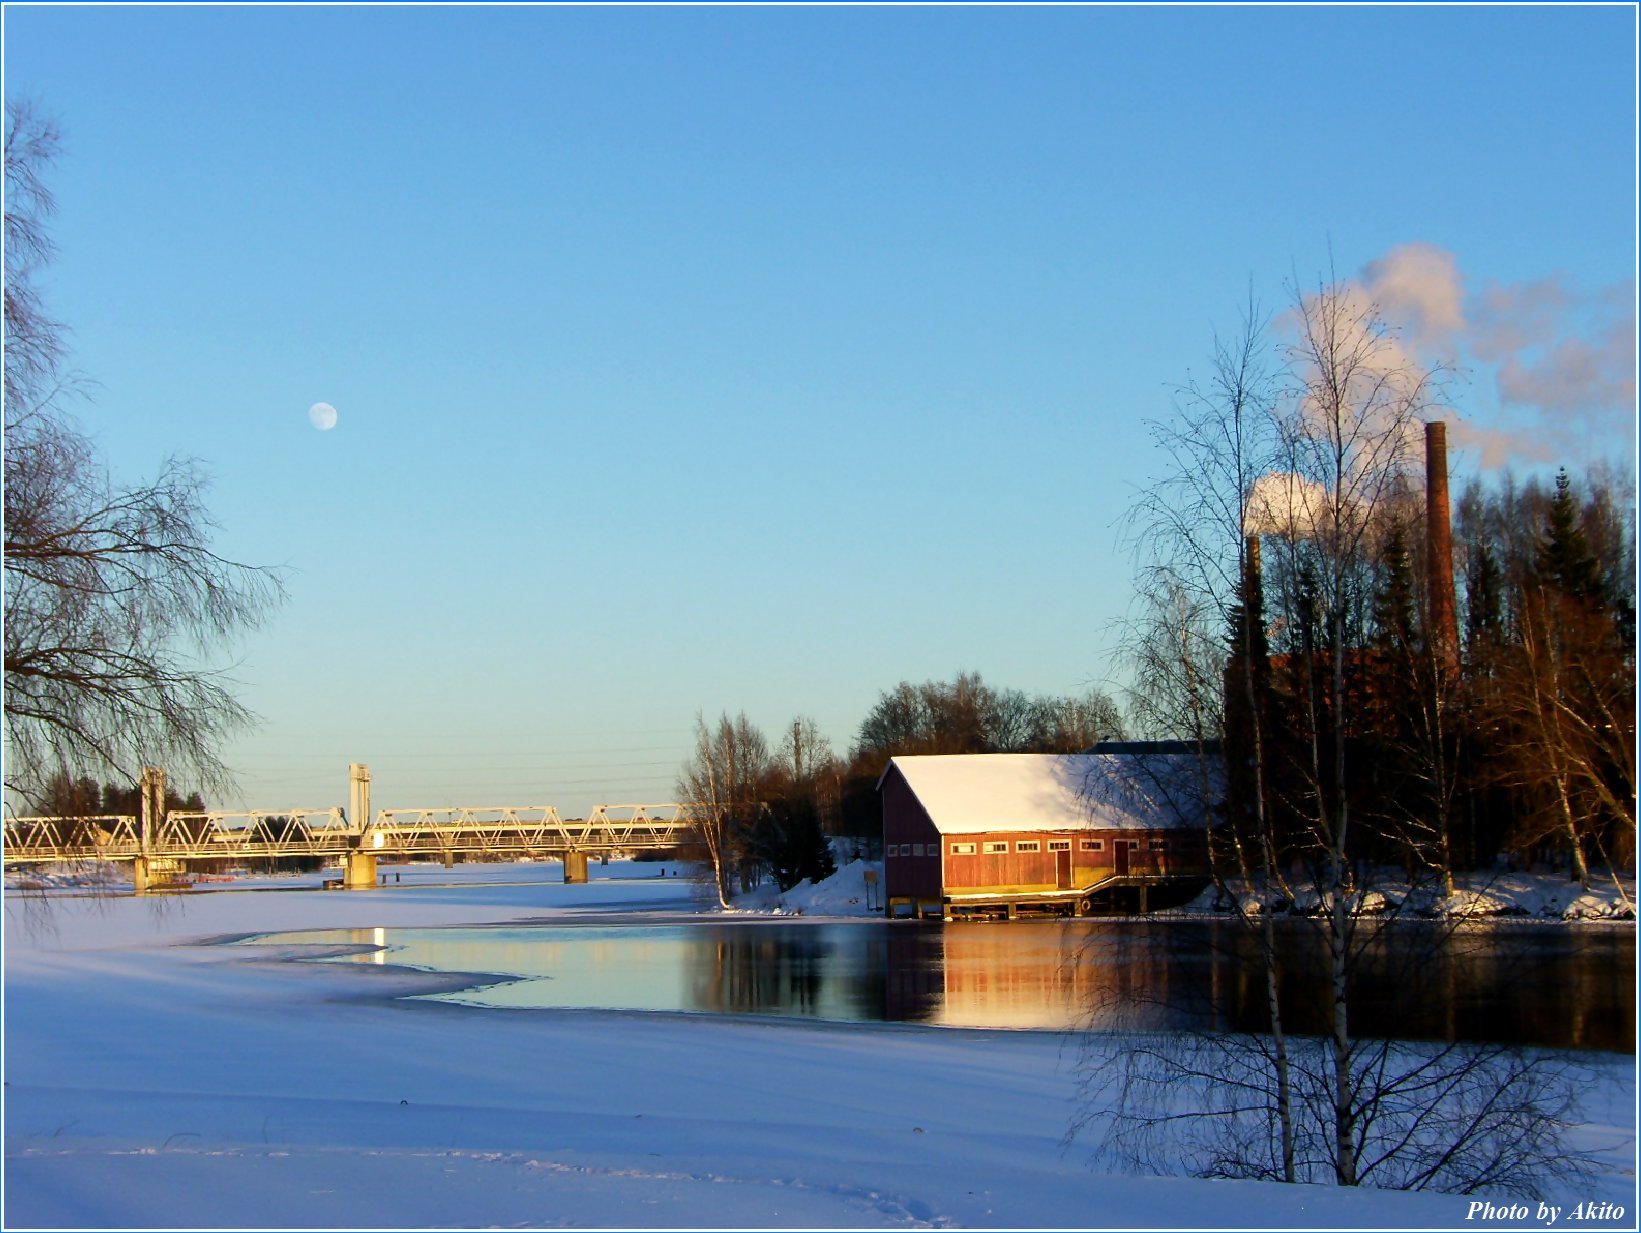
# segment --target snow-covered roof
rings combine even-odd
[[[1204,767],[1195,754],[1166,753],[925,755],[893,757],[889,766],[899,771],[940,833],[971,834],[992,831],[1057,830],[1090,828],[1127,830],[1191,828],[1203,826],[1202,789]],[[1211,754],[1207,768],[1216,797],[1223,779],[1222,764]]]

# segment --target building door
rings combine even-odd
[[[1069,889],[1073,886],[1072,875],[1072,854],[1069,847],[1055,851],[1057,882],[1057,886],[1061,889]]]
[[[1137,845],[1136,841],[1119,839],[1115,841],[1115,873],[1119,876],[1127,876],[1130,871],[1130,856],[1132,851]]]

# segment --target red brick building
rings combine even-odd
[[[1145,910],[1158,887],[1190,892],[1208,879],[1206,832],[1214,799],[1204,800],[1204,763],[1195,752],[1126,752],[1067,755],[999,754],[896,757],[880,779],[885,851],[885,899],[890,911],[953,916],[1045,912],[1079,915],[1103,906]],[[1210,786],[1223,779],[1217,761],[1207,767]]]

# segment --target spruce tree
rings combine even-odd
[[[1477,546],[1467,578],[1466,637],[1473,658],[1482,650],[1497,643],[1503,633],[1503,608],[1502,573],[1490,545],[1484,542]]]
[[[1599,566],[1589,544],[1566,470],[1559,470],[1555,482],[1556,491],[1550,505],[1545,537],[1539,542],[1536,558],[1536,571],[1541,582],[1552,587],[1566,597],[1599,605],[1604,598]]]
[[[1269,641],[1266,626],[1259,538],[1249,537],[1234,602],[1228,613],[1224,743],[1228,776],[1227,809],[1238,824],[1250,822],[1257,816],[1255,796],[1259,779],[1256,759],[1262,758],[1260,730],[1269,738],[1268,706],[1270,683]]]

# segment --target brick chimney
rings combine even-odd
[[[1437,660],[1450,675],[1456,671],[1458,659],[1458,641],[1451,527],[1449,503],[1445,421],[1436,420],[1425,424],[1426,466],[1427,564],[1427,589],[1430,645]]]

